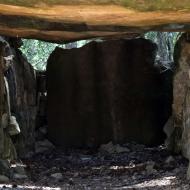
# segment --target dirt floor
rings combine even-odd
[[[13,189],[17,190],[30,189],[59,190],[63,189],[68,190],[96,190],[111,189],[118,190],[122,189],[133,190],[171,190],[169,189],[178,190],[190,190],[190,184],[186,179],[186,174],[188,163],[188,161],[181,156],[177,155],[170,155],[166,150],[164,146],[149,148],[135,143],[131,143],[121,146],[114,146],[110,144],[102,147],[98,150],[71,150],[55,149],[42,154],[38,154],[27,160],[22,161],[26,167],[28,178],[29,179],[12,181],[11,184],[2,184],[0,188],[4,190]]]

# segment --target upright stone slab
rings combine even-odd
[[[66,146],[96,146],[102,143],[106,143],[109,141],[120,142],[135,141],[151,145],[163,142],[165,136],[162,130],[164,125],[171,113],[172,90],[171,71],[160,74],[159,69],[154,66],[156,45],[148,40],[142,39],[135,39],[133,40],[122,40],[108,41],[100,43],[94,42],[90,43],[79,49],[64,50],[58,47],[49,57],[47,69],[48,115],[48,136],[55,144]]]
[[[20,157],[25,157],[26,153],[34,149],[35,136],[36,116],[37,111],[36,98],[36,81],[35,72],[33,68],[29,63],[26,58],[18,48],[22,45],[20,40],[15,38],[10,38],[6,40],[8,41],[8,46],[9,50],[14,57],[11,63],[12,65],[10,69],[6,73],[8,80],[10,90],[11,110],[12,114],[16,117],[18,122],[21,129],[21,133],[17,137],[15,141],[16,148],[18,153]]]
[[[8,90],[6,87],[4,76],[9,64],[8,65],[5,59],[6,55],[7,57],[7,53],[6,49],[7,43],[4,39],[0,37],[0,157],[1,163],[2,163],[7,160],[12,160],[17,159],[17,156],[14,144],[13,143],[11,136],[8,129],[8,123],[6,118],[5,115],[8,115],[8,99],[7,101],[8,92],[9,88]],[[5,168],[2,167],[0,171],[0,175],[1,173],[2,175]]]
[[[167,140],[168,148],[174,152],[178,153],[182,152],[182,153],[186,158],[190,159],[190,42],[188,38],[188,34],[183,34],[178,41],[176,45],[175,50],[174,57],[176,65],[176,69],[174,77],[173,86],[173,113],[171,118],[170,121],[166,127],[168,130],[166,131],[170,131]],[[188,173],[188,178],[190,178],[190,167]]]
[[[175,47],[175,51],[174,55],[176,67],[176,69],[173,82],[173,112],[172,116],[167,124],[165,128],[168,135],[167,141],[166,142],[170,150],[176,153],[182,153],[186,158],[190,160],[190,45],[189,34],[185,32],[179,39]],[[190,179],[190,166],[189,166],[187,174],[188,179]]]
[[[0,159],[15,159],[16,157],[15,146],[19,156],[24,157],[27,153],[27,152],[32,150],[33,148],[35,137],[34,139],[34,134],[36,122],[35,123],[36,115],[36,82],[34,70],[30,64],[29,64],[24,56],[19,49],[22,41],[17,38],[0,37],[0,43],[2,46],[3,50],[0,51],[0,71],[1,75],[0,80]],[[4,77],[5,75],[8,82],[8,86],[10,102],[10,109],[11,115],[15,117],[21,130],[21,133],[13,138],[7,133],[8,130],[3,129],[2,124],[2,115],[7,115],[8,111],[8,106],[6,94]],[[7,67],[6,69],[2,67],[3,65]],[[13,144],[12,139],[15,139]]]

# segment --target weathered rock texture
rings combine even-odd
[[[139,33],[150,30],[179,31],[190,30],[190,4],[189,0],[158,0],[154,1],[146,0],[68,0],[32,0],[28,1],[24,0],[0,0],[0,34],[13,36],[42,39],[54,41],[73,41],[90,38],[99,37],[105,37],[109,38],[124,37],[128,35],[128,33]]]
[[[25,154],[30,150],[31,150],[34,145],[34,136],[36,121],[36,114],[37,110],[36,101],[36,81],[35,74],[34,70],[22,53],[18,48],[17,43],[17,41],[12,40],[9,40],[11,47],[12,52],[14,56],[14,60],[12,64],[12,67],[8,70],[7,75],[10,89],[11,105],[11,110],[13,115],[15,115],[19,124],[21,129],[21,133],[16,140],[16,145],[18,153],[21,157],[26,155]]]
[[[173,114],[168,123],[166,127],[167,128],[168,136],[167,142],[169,149],[177,153],[183,152],[182,153],[186,158],[190,159],[190,61],[189,63],[190,57],[190,42],[188,36],[188,34],[183,34],[178,41],[175,48],[175,57],[174,55],[176,66],[177,66],[173,84]],[[190,169],[189,167],[188,176],[190,179]]]
[[[156,45],[149,41],[144,39],[129,40],[109,41],[101,43],[93,42],[79,49],[64,50],[58,47],[49,57],[47,69],[48,107],[48,128],[49,138],[57,144],[68,146],[95,146],[112,140],[118,143],[132,140],[151,145],[162,142],[164,137],[162,130],[163,126],[167,120],[171,113],[172,91],[172,72],[168,70],[167,72],[160,74],[159,70],[154,65]]]
[[[21,130],[20,134],[11,138],[11,143],[12,141],[20,157],[25,156],[26,152],[32,149],[34,141],[35,120],[36,116],[36,82],[33,68],[31,66],[24,57],[21,52],[18,48],[20,45],[20,41],[16,39],[10,38],[4,38],[0,37],[3,42],[4,53],[0,54],[4,64],[9,64],[8,68],[2,75],[6,76],[9,86],[10,101],[11,115],[14,115],[16,118]],[[4,87],[4,81],[0,83],[2,89]],[[6,151],[10,152],[9,147],[8,147],[2,152]],[[4,110],[4,113],[7,113],[7,110]],[[0,133],[5,135],[5,132]],[[7,156],[8,159],[11,156]],[[2,130],[2,125],[0,127]],[[2,144],[0,142],[0,147]],[[2,98],[1,94],[0,98]],[[6,98],[4,101],[6,102]],[[4,106],[0,106],[2,108]]]
[[[7,91],[6,86],[4,78],[4,75],[7,69],[7,65],[8,66],[4,58],[5,57],[7,57],[9,52],[6,51],[7,42],[2,38],[0,38],[0,90],[1,88],[0,95],[0,137],[0,159],[4,159],[4,160],[8,159],[12,160],[17,158],[17,153],[16,155],[15,147],[13,144],[12,139],[8,131],[8,127],[7,122],[3,122],[7,119],[3,119],[6,113],[7,114],[7,116],[8,110]]]

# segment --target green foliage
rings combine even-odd
[[[49,56],[54,50],[56,47],[67,48],[65,49],[76,48],[81,47],[90,41],[85,40],[67,44],[61,44],[63,45],[52,43],[50,43],[42,41],[30,39],[23,39],[23,44],[21,48],[20,48],[23,53],[24,53],[28,60],[34,68],[34,69],[39,70],[46,70],[47,61]]]
[[[27,39],[23,39],[23,46],[20,48],[21,50],[26,56],[29,62],[35,68],[33,69],[40,70],[45,70],[46,68],[46,66],[47,60],[52,51],[54,50],[56,46],[65,47],[65,45],[60,45],[52,43],[45,42],[37,40]]]
[[[157,44],[158,48],[157,57],[158,60],[165,61],[173,61],[174,48],[176,43],[178,39],[181,34],[182,33],[176,32],[149,32],[145,34],[145,38],[150,40]]]
[[[20,49],[26,56],[29,62],[36,70],[46,70],[47,61],[49,56],[54,50],[57,46],[60,47],[68,49],[81,47],[91,41],[89,40],[85,40],[72,43],[68,44],[64,44],[60,45],[61,44],[50,43],[42,41],[29,39],[23,39],[23,45]],[[158,48],[157,56],[157,60],[159,60],[163,62],[172,62],[173,60],[174,47],[177,40],[180,35],[180,33],[176,32],[149,32],[145,34],[145,38],[148,39],[152,40],[153,42],[157,44]]]

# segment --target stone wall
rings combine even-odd
[[[190,159],[190,103],[190,42],[188,36],[188,34],[183,34],[178,41],[175,48],[175,51],[174,55],[175,63],[177,67],[175,73],[173,83],[173,112],[172,116],[167,124],[165,128],[166,134],[167,132],[168,137],[166,142],[170,150],[176,153],[182,153],[186,158]],[[190,178],[190,168],[189,166],[188,174],[188,178]]]
[[[2,45],[0,55],[2,61],[1,64],[7,69],[0,69],[2,73],[1,77],[5,76],[8,83],[9,94],[10,98],[10,115],[15,117],[18,124],[20,128],[20,134],[12,136],[6,131],[8,131],[7,127],[3,128],[3,124],[2,120],[6,117],[8,112],[7,93],[5,87],[5,82],[4,80],[0,82],[1,89],[5,89],[1,92],[5,93],[0,95],[0,101],[4,96],[3,100],[4,104],[1,103],[0,107],[3,109],[0,116],[1,120],[0,133],[1,136],[6,137],[5,139],[1,138],[0,143],[0,150],[1,154],[0,159],[16,159],[18,153],[19,157],[24,157],[27,153],[33,149],[34,143],[35,117],[36,119],[36,83],[34,70],[24,57],[19,49],[21,42],[19,39],[11,38],[0,37],[0,42]]]
[[[49,138],[55,143],[59,145],[70,146],[94,146],[111,141],[118,142],[135,141],[150,145],[161,143],[165,137],[162,129],[164,125],[171,113],[172,91],[172,72],[169,70],[160,74],[160,70],[154,66],[156,45],[149,41],[144,39],[135,39],[133,40],[118,40],[99,43],[93,42],[79,49],[64,50],[58,47],[50,56],[47,68],[48,112],[48,128]]]

